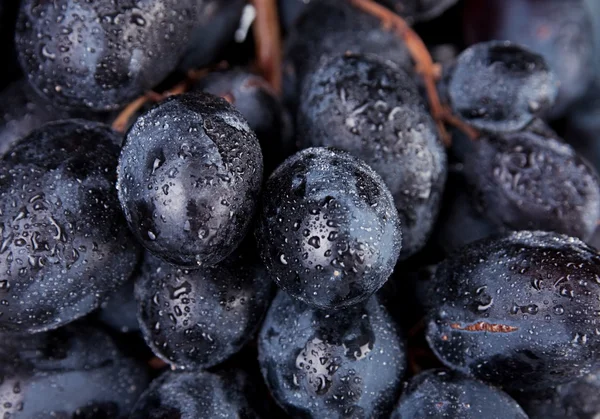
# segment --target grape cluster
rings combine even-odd
[[[600,6],[593,0],[0,0],[0,152],[0,417],[7,419],[207,419],[218,418],[421,419],[598,419],[600,412],[600,145]]]

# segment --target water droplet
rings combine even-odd
[[[312,236],[308,241],[309,244],[313,247],[317,249],[320,248],[320,241],[319,237],[315,236]]]
[[[287,265],[288,263],[284,254],[281,254],[280,257],[280,261],[283,265]]]

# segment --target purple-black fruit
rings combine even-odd
[[[195,92],[169,98],[139,117],[128,133],[121,154],[118,171],[119,198],[128,223],[136,238],[154,255],[170,263],[190,267],[213,265],[223,260],[235,250],[247,233],[257,204],[262,182],[263,164],[259,143],[242,115],[223,99],[205,93]]]
[[[32,333],[56,328],[83,316],[95,309],[131,276],[138,258],[138,248],[127,228],[118,202],[115,186],[120,137],[105,125],[77,120],[46,124],[17,143],[4,157],[0,171],[0,297],[4,302],[0,307],[0,331]]]
[[[263,196],[263,205],[256,231],[259,249],[270,275],[281,288],[295,298],[313,306],[325,309],[338,309],[345,308],[365,300],[382,286],[391,274],[400,252],[401,238],[400,220],[391,195],[381,178],[367,164],[345,152],[321,148],[309,148],[295,154],[278,167],[268,180]]]
[[[466,246],[438,266],[429,294],[430,311],[427,317],[427,340],[438,358],[451,369],[465,373],[512,391],[535,391],[566,383],[591,372],[598,359],[600,320],[598,306],[600,295],[600,257],[597,252],[578,239],[554,233],[522,231],[513,233],[501,238],[485,240]]]
[[[384,417],[390,413],[399,394],[406,365],[405,348],[399,330],[381,303],[374,297],[364,304],[333,313],[319,311],[291,298],[283,292],[279,292],[271,306],[259,337],[259,360],[264,377],[275,399],[291,416],[306,418],[340,417],[359,418]]]
[[[249,255],[237,252],[218,265],[194,270],[179,269],[148,254],[136,283],[135,295],[138,305],[138,316],[144,338],[155,354],[175,368],[188,369],[208,368],[220,363],[238,351],[253,338],[270,304],[272,284],[262,264]]]
[[[149,0],[127,1],[98,0],[94,1],[64,0],[43,1],[35,0],[22,0],[15,38],[21,65],[28,79],[35,89],[56,106],[72,110],[86,108],[97,111],[116,109],[158,84],[175,68],[193,30],[196,16],[195,9],[199,0]]]

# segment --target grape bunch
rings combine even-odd
[[[0,417],[7,419],[210,419],[217,418],[422,419],[597,419],[600,415],[600,109],[600,6],[593,0],[0,0],[0,144]]]

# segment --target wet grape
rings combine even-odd
[[[259,360],[264,377],[275,399],[291,416],[306,418],[337,417],[360,418],[383,417],[390,413],[399,393],[406,360],[404,344],[399,335],[399,330],[381,304],[373,297],[363,305],[359,305],[331,314],[319,311],[294,300],[280,290],[271,306],[259,337]]]
[[[217,266],[194,270],[179,269],[147,254],[141,274],[136,281],[136,299],[138,303],[138,316],[144,337],[154,353],[176,368],[208,368],[220,363],[241,349],[254,335],[259,326],[270,303],[272,284],[261,264],[247,253],[233,255]]]
[[[493,40],[506,40],[520,44],[543,56],[560,82],[558,97],[551,114],[560,117],[578,99],[585,93],[594,77],[594,44],[590,14],[583,0],[490,0],[483,2],[476,0],[467,0],[465,4],[464,32],[466,40],[471,43]]]
[[[569,146],[558,139],[531,132],[524,132],[485,137],[476,142],[473,153],[466,156],[464,168],[464,173],[476,210],[501,229],[522,230],[527,229],[559,232],[587,240],[595,230],[600,214],[600,179],[594,169],[586,162]]]
[[[589,373],[596,362],[599,331],[597,302],[600,295],[600,258],[596,251],[577,239],[554,233],[525,231],[512,233],[502,238],[479,241],[458,251],[438,266],[428,297],[431,308],[427,318],[427,339],[435,354],[449,367],[512,391],[528,391],[539,390],[566,383]]]
[[[536,116],[545,113],[553,104],[558,92],[558,82],[541,56],[510,42],[493,41],[473,45],[460,54],[451,71],[448,94],[453,111],[472,126],[482,130],[494,132],[508,132],[520,130],[533,121]]]
[[[207,419],[212,418],[235,419],[240,418],[255,419],[259,417],[250,405],[246,395],[246,388],[249,384],[248,379],[242,372],[232,371],[217,374],[206,372],[169,372],[163,374],[152,382],[150,388],[141,396],[129,419],[164,419],[168,418],[187,419]]]
[[[15,38],[21,66],[35,89],[57,106],[69,109],[88,108],[97,111],[115,109],[142,94],[165,78],[176,66],[194,27],[196,0],[149,0],[125,1],[99,0],[95,1],[61,0],[46,1],[22,0]]]
[[[56,328],[83,316],[95,309],[132,275],[138,256],[138,249],[126,227],[119,205],[115,189],[119,136],[104,125],[78,120],[71,120],[46,124],[15,145],[5,156],[0,171],[0,313],[0,331],[37,332]]]
[[[26,419],[41,418],[101,418],[126,419],[134,404],[149,382],[147,371],[140,363],[123,355],[109,336],[99,330],[83,325],[70,325],[55,331],[17,338],[4,336],[1,351],[4,360],[0,363],[0,415],[4,418]]]
[[[399,218],[390,193],[380,177],[362,161],[345,152],[321,148],[309,148],[295,154],[278,167],[268,180],[263,196],[263,207],[257,224],[256,235],[261,256],[271,276],[280,287],[294,297],[308,304],[325,309],[338,309],[347,307],[365,300],[384,284],[392,272],[401,249],[401,234]]]
[[[183,266],[202,266],[216,264],[232,253],[243,239],[250,226],[261,187],[263,166],[259,143],[241,114],[224,100],[204,93],[194,92],[169,98],[138,118],[128,133],[121,155],[118,171],[119,198],[128,223],[135,236],[150,252],[168,262]]]

